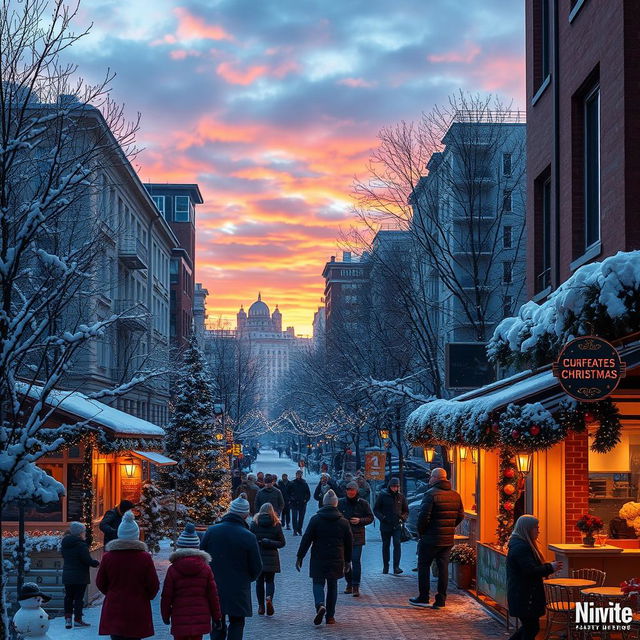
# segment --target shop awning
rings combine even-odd
[[[178,462],[160,453],[152,451],[139,451],[135,450],[130,453],[136,456],[149,462],[157,466],[169,466],[176,465]]]

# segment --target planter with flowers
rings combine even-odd
[[[588,547],[595,547],[595,540],[594,533],[595,533],[603,529],[604,525],[603,521],[599,517],[588,514],[584,514],[576,523],[576,528],[584,534],[583,539],[583,546]]]
[[[637,611],[638,605],[638,601],[640,594],[640,578],[631,578],[620,583],[620,588],[623,593],[627,595],[630,599],[633,609]]]
[[[450,562],[453,563],[453,577],[456,584],[460,589],[469,589],[475,576],[475,572],[477,555],[475,547],[465,543],[453,546],[450,556]]]

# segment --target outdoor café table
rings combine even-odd
[[[626,598],[628,594],[626,594],[618,587],[608,587],[599,587],[582,589],[581,593],[587,596],[606,598],[622,599]]]
[[[593,580],[577,578],[552,578],[543,581],[547,584],[563,586],[575,590],[584,590],[589,587],[593,587],[597,583]]]

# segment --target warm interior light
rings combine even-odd
[[[427,447],[423,447],[423,453],[425,461],[425,462],[429,463],[433,462],[433,461],[435,454],[435,448],[431,446]]]
[[[219,441],[221,441],[223,438],[224,437],[222,433],[216,433],[215,435],[215,439]]]
[[[479,449],[475,448],[471,448],[471,459],[473,464],[477,464],[479,455]]]
[[[447,447],[443,447],[444,453],[444,455],[446,459],[449,464],[454,464],[456,460],[456,448],[453,446],[445,446]]]
[[[468,456],[468,448],[465,446],[460,446],[458,448],[460,460],[462,462],[466,461]]]
[[[527,475],[530,471],[532,456],[530,452],[522,451],[516,453],[516,462],[518,471],[523,474]]]
[[[389,430],[385,429],[381,429],[380,432],[380,437],[384,440],[388,439],[389,437]]]
[[[125,459],[124,465],[125,472],[128,478],[133,478],[135,475],[135,471],[136,465],[132,457],[130,457]]]

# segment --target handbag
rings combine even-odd
[[[412,537],[404,522],[401,525],[400,539],[401,543],[403,543],[412,540]]]

